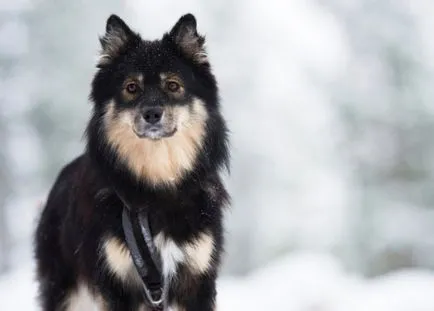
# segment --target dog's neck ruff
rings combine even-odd
[[[153,242],[152,235],[149,225],[147,211],[136,211],[118,192],[117,194],[124,205],[122,216],[122,224],[125,237],[133,262],[142,281],[143,289],[143,295],[146,302],[152,311],[162,310],[167,291],[162,273],[162,265]]]

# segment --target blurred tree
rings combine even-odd
[[[357,262],[365,274],[378,274],[406,266],[427,266],[434,267],[432,263],[417,254],[428,239],[433,246],[434,239],[421,235],[417,235],[414,224],[418,222],[418,216],[434,205],[431,187],[434,176],[433,156],[434,146],[431,142],[431,133],[434,129],[434,117],[431,103],[434,99],[433,92],[427,92],[434,82],[434,72],[426,66],[428,60],[420,41],[420,30],[417,26],[416,16],[409,8],[407,2],[374,1],[366,0],[353,5],[337,0],[331,7],[348,31],[353,60],[335,91],[335,100],[340,103],[341,119],[345,127],[346,140],[343,150],[354,169],[352,173],[355,189],[351,227],[354,233],[350,238],[355,246],[350,262]],[[401,215],[406,215],[402,221],[397,221]],[[412,213],[416,208],[419,213]]]
[[[8,116],[11,107],[17,106],[18,102],[14,96],[15,92],[7,87],[13,82],[13,72],[19,68],[19,64],[24,51],[25,32],[23,32],[23,19],[21,7],[17,7],[11,6],[9,10],[2,10],[0,7],[0,100],[2,107],[0,114],[0,141],[1,145],[0,152],[0,274],[5,272],[11,267],[10,256],[12,245],[10,227],[8,222],[7,203],[13,192],[14,178],[15,176],[10,167],[11,159],[9,146],[11,141],[10,124]]]
[[[10,242],[9,225],[7,221],[6,206],[6,201],[10,193],[11,187],[11,178],[7,162],[7,148],[1,148],[0,151],[0,274],[1,274],[7,271],[9,267],[9,255],[11,243]],[[4,117],[0,114],[0,141],[3,145],[3,146],[7,145],[7,134],[6,121]],[[0,62],[0,68],[1,66],[1,60]]]
[[[32,230],[28,223],[36,213],[37,200],[28,202],[28,197],[47,193],[50,185],[59,168],[81,151],[80,138],[84,129],[84,123],[87,117],[87,97],[98,47],[98,34],[104,31],[106,18],[112,13],[119,12],[122,4],[113,0],[106,1],[98,0],[94,2],[41,0],[35,6],[33,1],[11,1],[0,5],[0,97],[2,108],[0,119],[0,141],[4,147],[0,149],[0,273],[5,271],[9,266],[11,254],[19,249],[20,254],[29,254],[31,249],[29,236]],[[20,213],[20,222],[8,223],[7,214]],[[13,202],[14,210],[6,211],[7,202]],[[26,240],[14,241],[21,238]],[[15,221],[15,217],[8,218]]]
[[[36,131],[42,151],[42,162],[37,173],[43,180],[39,179],[40,191],[46,191],[59,169],[83,150],[82,138],[90,107],[87,101],[99,46],[98,35],[105,31],[105,21],[111,13],[119,13],[122,3],[114,0],[105,1],[101,0],[94,1],[90,4],[79,1],[51,0],[41,0],[28,16],[29,39],[32,52],[28,60],[30,68],[35,74],[35,85],[31,95],[33,102],[31,107],[26,113],[27,119]]]

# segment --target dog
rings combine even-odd
[[[193,14],[186,14],[179,19],[172,29],[157,40],[144,40],[119,17],[112,14],[107,20],[105,34],[100,38],[101,52],[91,87],[92,112],[85,132],[86,146],[84,153],[62,168],[49,194],[35,232],[35,255],[40,303],[44,311],[101,310],[107,311],[152,310],[144,301],[142,281],[134,264],[122,227],[122,213],[125,206],[118,193],[131,203],[131,208],[145,210],[148,216],[155,248],[160,259],[165,287],[164,310],[179,311],[216,311],[216,280],[221,262],[224,240],[223,218],[230,199],[220,175],[229,169],[228,130],[220,108],[218,86],[205,49],[205,37],[197,33],[197,23]]]

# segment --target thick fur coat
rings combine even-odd
[[[196,30],[196,21],[193,15],[187,14],[180,18],[174,27],[159,40],[147,41],[134,32],[118,17],[113,15],[107,20],[106,33],[100,40],[102,49],[91,91],[93,110],[86,132],[87,146],[85,152],[62,169],[52,188],[39,222],[35,237],[35,252],[41,304],[44,311],[88,310],[89,306],[105,311],[148,310],[144,303],[141,282],[125,242],[121,217],[123,205],[116,193],[119,192],[134,208],[147,210],[154,242],[162,263],[164,281],[168,284],[164,310],[181,311],[215,311],[216,283],[223,245],[223,212],[229,198],[218,173],[228,167],[227,128],[220,112],[218,90],[204,46],[205,40]]]

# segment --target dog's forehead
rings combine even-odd
[[[134,56],[134,66],[139,69],[143,72],[148,74],[157,75],[161,72],[167,71],[176,67],[177,63],[177,58],[175,53],[160,41],[144,41],[140,47],[137,52]]]

